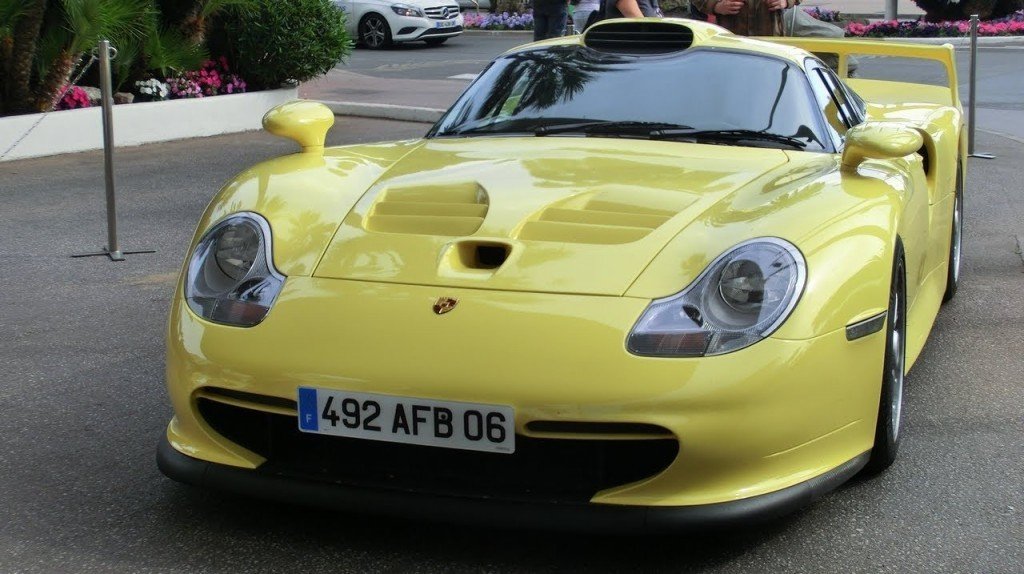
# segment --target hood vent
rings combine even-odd
[[[445,236],[462,236],[471,235],[479,229],[488,211],[489,203],[486,191],[475,182],[460,184],[429,185],[389,188],[382,193],[365,220],[364,229],[375,232]]]
[[[613,20],[603,24],[598,24],[588,29],[584,35],[584,44],[588,47],[605,52],[637,54],[657,54],[681,51],[690,47],[693,41],[693,33],[687,26],[676,23],[662,22]]]
[[[621,244],[641,240],[693,201],[690,197],[676,195],[682,202],[677,201],[673,209],[665,209],[664,201],[657,207],[636,204],[639,197],[633,197],[634,201],[628,201],[619,193],[604,193],[574,198],[567,202],[545,209],[537,218],[526,223],[519,232],[518,238],[522,240],[547,241],[588,244]]]

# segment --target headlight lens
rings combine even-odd
[[[806,277],[806,263],[801,253],[792,244],[777,238],[761,238],[742,243],[716,259],[692,284],[678,294],[651,302],[629,335],[627,346],[631,353],[647,356],[677,357],[717,355],[741,349],[765,338],[777,329],[791,313],[801,295]]]
[[[232,279],[241,281],[255,263],[261,245],[258,228],[246,223],[237,223],[225,226],[216,239],[214,259],[221,270]]]
[[[269,225],[264,218],[254,213],[245,212],[230,216],[214,225],[201,239],[190,257],[185,285],[185,298],[191,310],[205,319],[234,326],[249,327],[260,323],[268,313],[283,285],[285,277],[275,269],[272,262],[271,235]]]
[[[391,8],[397,15],[412,17],[424,17],[424,13],[420,8],[405,4],[396,4],[391,6]]]

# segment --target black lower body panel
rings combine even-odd
[[[157,454],[158,466],[165,475],[180,482],[254,497],[361,513],[461,523],[489,523],[497,526],[584,531],[672,531],[681,529],[741,526],[775,519],[801,508],[849,479],[867,462],[867,452],[816,478],[773,493],[717,504],[679,507],[610,505],[585,502],[556,502],[536,500],[514,500],[475,496],[445,495],[402,490],[364,487],[284,476],[277,474],[211,463],[190,457],[174,449],[165,437],[160,443]]]

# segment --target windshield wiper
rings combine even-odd
[[[491,133],[496,134],[519,133],[529,133],[533,130],[516,127],[516,129],[509,129],[511,124],[513,125],[522,123],[522,120],[517,118],[507,118],[503,119],[469,123],[460,128],[436,134],[441,137],[448,136],[456,136],[468,134]]]
[[[794,137],[760,131],[739,129],[723,130],[662,129],[651,131],[650,138],[655,139],[686,138],[734,141],[743,140],[760,140],[780,143],[800,149],[806,148],[808,144]]]
[[[538,127],[533,132],[538,136],[542,136],[572,132],[614,134],[620,133],[639,134],[647,136],[659,131],[680,130],[691,130],[692,126],[662,122],[638,121],[620,121],[601,120],[595,121],[579,122]]]

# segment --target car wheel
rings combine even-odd
[[[864,472],[868,474],[876,474],[888,468],[895,460],[901,437],[900,432],[905,374],[906,344],[906,291],[905,266],[902,245],[897,243],[894,260],[886,323],[885,353],[874,445]]]
[[[429,46],[435,46],[443,44],[448,38],[429,38],[425,39],[425,43]]]
[[[958,164],[956,187],[954,197],[954,207],[953,211],[951,237],[947,273],[946,289],[943,298],[944,303],[950,301],[956,294],[959,282],[961,261],[963,221],[963,186],[962,171]]]
[[[390,27],[385,19],[381,16],[377,14],[369,14],[363,18],[359,26],[359,39],[362,44],[368,48],[373,49],[383,49],[391,46],[392,42],[392,36]]]

